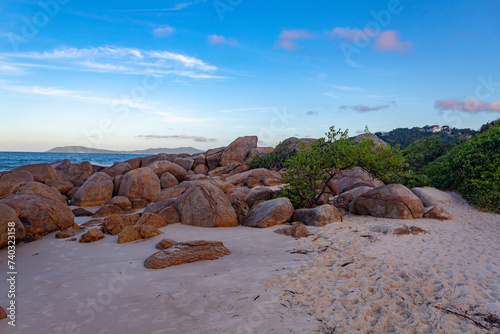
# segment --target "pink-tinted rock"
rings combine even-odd
[[[47,163],[39,163],[41,164],[36,164],[21,166],[16,168],[11,171],[13,172],[22,171],[26,171],[30,173],[33,177],[34,181],[44,183],[49,180],[58,180],[58,175],[56,169]]]
[[[106,204],[97,210],[95,214],[91,217],[96,218],[98,218],[116,215],[120,215],[123,214],[123,210],[119,207],[115,205],[110,204]]]
[[[441,207],[433,206],[434,207],[429,207],[426,211],[424,215],[424,218],[442,220],[449,220],[454,219],[453,215],[452,215],[446,211],[442,208]]]
[[[161,189],[159,177],[149,168],[141,168],[133,170],[126,173],[121,182],[118,194],[120,196],[124,196],[130,199],[144,199],[150,202],[158,195]]]
[[[72,198],[72,205],[87,207],[85,206],[100,206],[104,204],[112,198],[113,192],[113,179],[109,175],[99,172],[92,175],[78,190]]]
[[[177,164],[164,160],[156,161],[149,164],[144,167],[148,168],[153,170],[155,174],[160,178],[164,173],[168,172],[172,174],[177,180],[181,182],[186,178],[187,172],[185,169]]]
[[[288,198],[278,198],[263,202],[262,202],[252,207],[248,213],[243,225],[251,227],[264,228],[282,224],[291,218],[294,212],[293,206]]]
[[[170,188],[175,186],[179,184],[178,180],[169,172],[167,172],[163,174],[160,179],[161,187],[163,189]]]
[[[29,172],[25,171],[18,171],[16,172],[7,172],[3,174],[0,178],[0,197],[8,195],[14,192],[22,186],[30,182],[34,182],[34,178]]]
[[[153,226],[157,228],[160,228],[168,225],[167,221],[162,217],[158,215],[149,213],[146,213],[141,216],[141,218],[137,221],[136,225],[144,225]]]
[[[82,235],[79,242],[82,243],[89,243],[97,241],[104,238],[105,237],[101,230],[97,228],[92,228],[87,232]]]
[[[130,201],[127,197],[123,196],[115,196],[107,202],[105,203],[108,204],[115,205],[119,207],[122,210],[127,210],[132,209],[132,205]]]
[[[233,141],[229,146],[225,148],[221,157],[220,166],[229,166],[235,162],[240,163],[245,163],[249,160],[252,150],[257,147],[257,143],[258,139],[257,136],[247,136],[245,137],[240,137]]]
[[[24,238],[25,234],[25,230],[24,226],[19,219],[15,211],[10,207],[4,204],[0,204],[0,248],[8,246],[9,240],[18,242]],[[14,239],[11,238],[9,239],[10,234]]]
[[[292,220],[301,222],[306,225],[313,226],[324,226],[331,223],[336,222],[342,222],[342,216],[335,206],[327,204],[314,208],[306,209],[301,209],[295,210]]]

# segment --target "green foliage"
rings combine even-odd
[[[384,135],[380,132],[374,133],[380,138],[392,146],[400,145],[401,149],[405,149],[413,143],[421,139],[433,136],[439,136],[442,140],[442,144],[452,144],[468,138],[471,136],[475,135],[476,131],[469,129],[453,129],[450,134],[443,132],[434,133],[432,132],[427,132],[419,127],[415,127],[410,129],[406,128],[401,128],[395,129]]]
[[[483,132],[475,136],[469,140],[461,143],[429,165],[422,171],[432,179],[433,185],[441,189],[455,190],[459,192],[472,204],[482,209],[496,213],[500,213],[500,121],[496,121],[496,123]]]
[[[396,173],[388,173],[379,178],[382,181],[387,184],[396,183],[405,185],[408,188],[418,187],[422,187],[431,185],[432,181],[427,175],[421,173],[417,173],[411,169],[402,172]]]
[[[402,154],[408,164],[413,171],[417,172],[427,165],[446,153],[453,148],[454,144],[450,143],[444,145],[441,136],[434,135],[429,137],[421,139],[409,145],[406,149],[402,150]]]
[[[252,169],[259,168],[265,168],[271,170],[280,170],[287,167],[286,162],[289,158],[297,153],[297,149],[291,149],[286,148],[282,149],[279,149],[272,152],[268,155],[263,157],[254,157],[248,164]]]
[[[326,185],[343,169],[347,169],[359,166],[371,172],[377,177],[383,176],[386,172],[397,174],[403,170],[405,163],[398,147],[394,148],[387,146],[378,146],[369,136],[356,143],[348,137],[347,131],[336,130],[331,127],[325,138],[321,138],[307,149],[301,142],[301,150],[287,160],[288,170],[282,175],[282,182],[287,184],[282,190],[282,196],[289,198],[295,208],[311,208],[315,206],[322,194],[326,193]]]

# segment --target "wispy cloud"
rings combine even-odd
[[[123,10],[119,10],[117,11],[124,12],[138,13],[143,12],[157,12],[172,11],[176,11],[184,9],[194,4],[193,2],[183,2],[177,4],[173,7],[166,8],[146,9],[141,9]]]
[[[333,87],[338,90],[344,91],[346,92],[359,91],[363,91],[363,89],[359,87],[350,86],[334,85]]]
[[[167,25],[168,26],[159,27],[153,30],[153,35],[156,37],[166,37],[172,35],[175,31],[176,29],[172,27]]]
[[[468,100],[462,101],[454,99],[449,99],[445,100],[436,100],[435,105],[436,109],[441,110],[454,110],[468,112],[479,112],[483,111],[496,112],[500,112],[500,101],[496,101],[488,102],[480,100]]]
[[[332,30],[333,31],[326,33],[329,35],[333,37],[338,37],[353,42],[357,40],[362,40],[367,38],[376,36],[376,31],[368,29],[359,30],[357,29],[352,29],[348,27],[337,27]]]
[[[74,71],[92,71],[104,73],[131,74],[140,75],[155,75],[159,76],[170,75],[181,76],[198,79],[216,79],[224,77],[213,74],[219,69],[215,66],[211,65],[198,58],[175,52],[109,46],[79,49],[75,48],[61,48],[43,52],[6,53],[0,54],[7,66],[13,66],[8,62],[20,64],[18,60],[23,59],[26,67],[48,67]],[[22,69],[22,65],[17,66]]]
[[[251,108],[243,108],[231,109],[221,110],[218,112],[224,113],[243,112],[266,112],[264,113],[275,111],[278,109],[270,107],[258,108],[253,107]]]
[[[24,86],[0,85],[0,89],[30,95],[38,95],[50,97],[66,98],[72,100],[96,103],[114,106],[125,106],[136,109],[145,110],[151,109],[150,105],[131,99],[115,99],[95,96],[88,92],[58,89],[54,87]]]
[[[309,111],[305,113],[307,114],[305,115],[312,116],[317,116],[319,113],[316,111]]]
[[[140,135],[136,136],[139,138],[143,138],[148,140],[151,139],[174,139],[189,140],[193,140],[197,142],[214,142],[218,140],[215,138],[209,138],[201,136],[192,136],[185,134],[181,134],[179,135]]]
[[[332,92],[327,92],[323,94],[325,94],[325,95],[335,98],[340,98],[339,96]]]
[[[231,38],[227,38],[223,37],[225,36],[212,34],[208,36],[208,40],[210,44],[225,44],[233,46],[237,45],[237,41],[235,39]]]
[[[339,109],[343,110],[347,110],[348,109],[360,112],[367,112],[376,111],[384,109],[387,109],[395,105],[395,101],[392,101],[388,103],[389,104],[374,106],[372,107],[364,105],[349,106],[345,105],[340,106]]]
[[[299,49],[298,45],[297,45],[296,41],[300,39],[313,39],[317,37],[313,34],[304,30],[295,29],[293,30],[286,30],[281,33],[278,40],[275,44],[275,48],[280,48],[284,49],[288,51],[298,51]]]

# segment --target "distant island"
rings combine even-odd
[[[75,153],[98,154],[139,154],[150,155],[162,153],[173,154],[177,154],[186,153],[190,155],[205,152],[192,147],[166,148],[151,148],[142,150],[126,151],[119,151],[100,149],[91,148],[80,146],[65,146],[63,147],[56,147],[45,152],[48,153]]]

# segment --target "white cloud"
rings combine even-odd
[[[336,85],[332,87],[336,88],[335,89],[348,92],[355,91],[363,91],[363,89],[359,87],[349,86]]]
[[[174,28],[170,26],[163,26],[165,27],[160,27],[153,30],[153,32],[154,36],[159,37],[166,37],[171,35],[175,32],[175,28]]]
[[[5,53],[0,55],[4,60],[5,66],[13,67],[13,63],[17,62],[19,68],[28,67],[37,67],[56,68],[61,70],[80,71],[93,71],[103,73],[134,74],[141,75],[174,75],[197,79],[216,79],[225,78],[212,73],[219,69],[215,66],[211,65],[198,58],[179,53],[164,51],[107,46],[83,49],[73,48],[62,48],[44,52]],[[24,64],[19,64],[18,59],[25,59]]]

